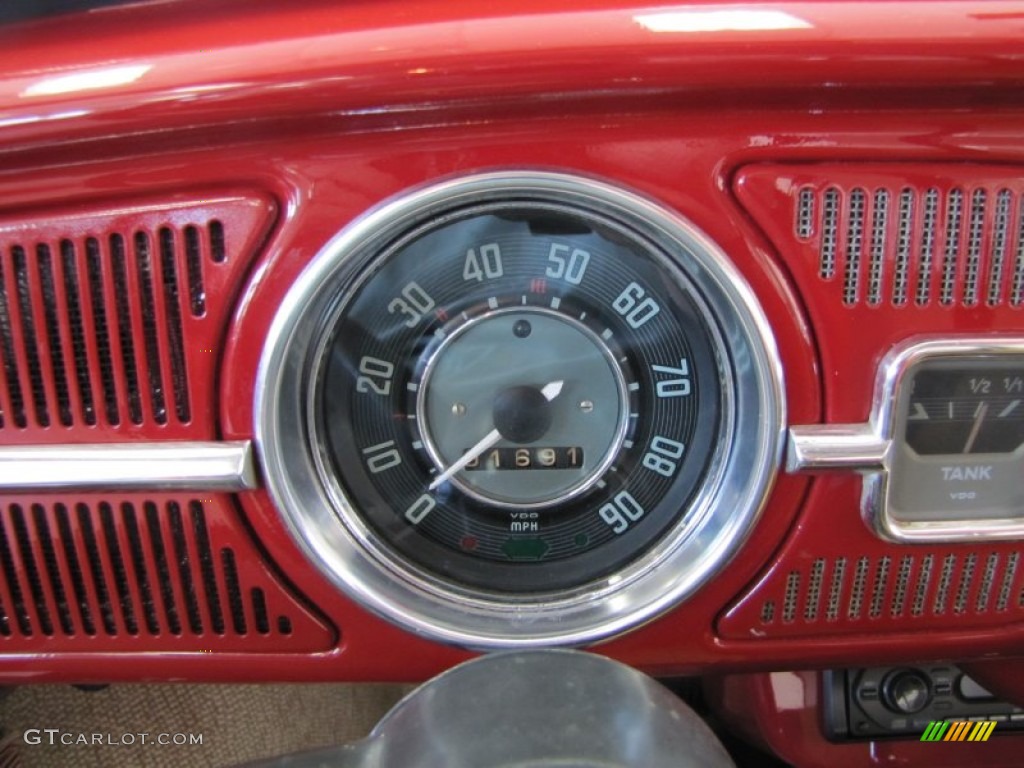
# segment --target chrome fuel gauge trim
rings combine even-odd
[[[866,523],[883,539],[906,543],[949,542],[1023,538],[1024,534],[1024,507],[1015,516],[1005,509],[965,516],[946,510],[927,517],[917,514],[916,519],[897,513],[896,491],[903,490],[893,475],[908,471],[907,453],[917,456],[900,432],[906,428],[914,377],[931,366],[984,367],[1018,360],[1024,368],[1024,337],[987,335],[958,337],[914,337],[897,346],[884,358],[877,371],[870,418],[866,423],[797,425],[788,429],[786,471],[792,473],[856,472],[864,476],[860,507]],[[956,478],[962,475],[985,475],[980,471],[956,473],[960,464],[953,462],[954,453],[923,457],[919,463],[932,468],[932,476]],[[1024,446],[1016,452],[1024,463]]]

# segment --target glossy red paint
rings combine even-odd
[[[319,0],[285,8],[271,0],[223,0],[213,5],[189,0],[11,26],[0,31],[1,102],[10,113],[0,137],[6,149],[113,135],[333,114],[356,120],[363,114],[430,113],[430,122],[443,122],[454,104],[506,105],[514,115],[523,102],[556,94],[560,105],[611,95],[633,95],[661,102],[727,94],[724,105],[744,104],[737,93],[775,95],[779,90],[820,99],[837,90],[868,89],[875,103],[899,91],[926,89],[945,98],[981,87],[1020,85],[1022,76],[1017,54],[1024,6],[1017,2],[946,2],[929,4],[784,2],[753,8],[743,3],[629,5],[617,0],[533,0],[483,9],[473,1],[406,4],[399,0],[343,4]],[[58,78],[68,72],[119,69],[108,87],[68,89]]]
[[[649,196],[686,216],[722,247],[748,280],[772,324],[785,370],[790,424],[861,421],[867,417],[875,366],[892,344],[914,334],[1021,329],[1019,309],[955,306],[916,311],[843,305],[841,289],[818,278],[817,263],[792,235],[794,190],[825,178],[847,185],[927,185],[936,173],[955,183],[1017,186],[1024,145],[1017,97],[1024,82],[1024,4],[1015,2],[883,3],[783,3],[751,9],[739,4],[630,7],[619,0],[583,3],[531,0],[512,11],[466,3],[200,3],[187,0],[11,26],[0,31],[0,216],[20,233],[102,208],[95,200],[125,201],[123,227],[154,226],[130,201],[190,201],[204,217],[221,210],[205,196],[259,201],[245,228],[246,253],[208,294],[223,302],[209,348],[221,349],[216,386],[211,368],[190,351],[189,370],[205,371],[196,399],[218,415],[188,436],[252,438],[252,396],[263,340],[278,304],[302,268],[339,229],[396,193],[455,174],[498,168],[556,169],[603,178]],[[756,529],[732,562],[690,601],[648,625],[594,649],[659,673],[771,669],[1013,654],[1022,631],[993,617],[922,633],[914,620],[851,624],[839,632],[795,632],[778,625],[765,637],[755,637],[763,599],[784,600],[788,572],[811,567],[817,555],[897,559],[912,551],[876,540],[859,521],[857,479],[810,479],[781,474]],[[405,633],[354,605],[320,577],[300,552],[264,492],[239,496],[246,523],[248,568],[269,568],[319,609],[324,621],[294,634],[302,652],[234,645],[218,653],[142,654],[129,642],[92,654],[55,636],[43,650],[0,658],[0,677],[7,679],[388,680],[425,678],[469,655]],[[863,746],[837,751],[817,738],[810,703],[774,727],[805,764],[840,764],[825,755],[864,756]],[[757,717],[774,717],[764,676],[749,676],[741,687]],[[321,643],[326,624],[339,628],[340,641]],[[50,442],[49,431],[27,442]]]

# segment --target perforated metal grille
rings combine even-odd
[[[846,564],[846,558],[841,557],[835,560],[832,574],[827,613],[827,620],[832,623],[838,619],[843,593]]]
[[[855,567],[851,592],[848,603],[847,614],[847,619],[859,619],[861,614],[869,567],[869,558],[863,557],[858,559]]]
[[[907,305],[912,294],[916,306],[925,307],[936,301],[942,306],[975,306],[983,300],[990,306],[1024,304],[1024,216],[1017,191],[997,186],[966,189],[959,186],[919,188],[893,185],[877,187],[824,184],[812,187],[803,186],[795,197],[793,237],[817,251],[819,278],[832,281],[838,270],[842,277],[842,302],[848,306]]]
[[[811,237],[813,231],[815,211],[815,194],[813,189],[809,188],[805,188],[800,191],[796,225],[797,236],[803,239],[807,239]]]
[[[822,231],[820,249],[820,274],[823,279],[832,279],[835,274],[836,257],[838,250],[838,227],[840,208],[840,194],[838,189],[830,188],[825,191],[822,208],[823,212]]]
[[[910,576],[914,562],[914,558],[910,556],[905,556],[900,559],[899,571],[897,575],[895,588],[890,606],[890,617],[897,618],[903,616],[906,608],[906,602],[910,580]]]
[[[804,620],[810,622],[815,621],[818,617],[822,582],[824,574],[826,562],[823,558],[819,558],[812,564],[810,579],[807,596],[804,608]]]
[[[862,250],[863,246],[866,200],[866,195],[863,189],[854,189],[849,196],[848,219],[848,225],[846,241],[846,263],[844,273],[844,303],[853,304],[858,301],[862,267]]]
[[[119,639],[133,638],[136,648],[170,641],[184,648],[225,647],[243,641],[267,645],[291,643],[294,624],[311,625],[309,613],[284,592],[248,544],[240,546],[223,519],[227,510],[224,500],[134,496],[68,503],[58,500],[11,502],[0,505],[0,645],[61,639],[63,651],[77,640],[86,649],[109,647]],[[326,629],[320,625],[314,634],[323,640]],[[238,564],[240,556],[247,560],[244,574]],[[216,528],[210,524],[213,517],[221,518]]]
[[[224,195],[195,200],[139,201],[130,207],[101,207],[0,221],[0,440],[10,444],[108,441],[144,435],[169,439],[203,438],[213,435],[214,367],[224,325],[245,270],[267,232],[275,209],[270,201],[245,195]]]
[[[184,332],[180,311],[181,273],[192,276],[186,291],[195,304],[204,296],[201,265],[194,258],[188,263],[183,233],[165,226],[156,232],[112,233],[106,238],[88,237],[79,241],[57,237],[52,244],[8,244],[0,250],[0,343],[9,398],[10,426],[26,428],[31,420],[43,428],[55,421],[66,427],[79,423],[94,425],[100,419],[117,426],[126,417],[138,425],[150,420],[163,425],[170,417],[187,424],[191,416]],[[126,413],[122,413],[117,390],[125,390]],[[26,413],[24,391],[29,391],[33,409]],[[97,392],[102,399],[102,408],[97,408]],[[163,369],[163,359],[169,360],[168,370]],[[91,349],[86,339],[96,339]]]
[[[797,572],[791,572],[787,578],[787,582],[783,607],[783,622],[790,623],[795,619],[800,588],[801,575]]]
[[[890,629],[906,628],[905,620],[944,628],[1024,618],[1024,585],[1018,575],[1019,552],[1013,551],[963,551],[902,554],[897,558],[890,555],[828,558],[819,556],[807,560],[802,568],[791,568],[760,584],[756,601],[749,606],[757,609],[757,636],[792,635],[862,631],[869,625],[875,632],[891,621]],[[726,627],[741,619],[743,611],[732,611]],[[780,617],[773,607],[781,600],[783,609]],[[819,621],[823,610],[825,622]],[[826,597],[822,607],[823,589]]]
[[[883,605],[888,584],[888,580],[891,563],[891,559],[887,556],[884,556],[877,561],[875,573],[875,579],[872,591],[872,595],[869,613],[869,617],[874,619],[880,617],[883,611]],[[891,604],[895,605],[895,595]],[[892,609],[892,605],[890,605],[890,614]]]

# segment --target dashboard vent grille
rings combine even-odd
[[[880,540],[864,525],[857,509],[859,479],[839,476],[819,479],[811,493],[804,520],[795,527],[776,560],[718,621],[721,636],[735,638],[780,638],[895,633],[907,631],[955,631],[1004,627],[1024,620],[1024,573],[1019,542],[906,546]],[[819,506],[826,499],[831,506]]]
[[[840,186],[802,187],[796,198],[796,223],[792,236],[815,253],[820,279],[832,281],[839,264],[843,278],[842,301],[847,307],[863,303],[874,308],[886,302],[902,307],[911,301],[922,308],[936,300],[941,306],[986,304],[1020,306],[1024,301],[1024,213],[1018,191],[1005,188],[924,188],[894,186],[890,187]]]
[[[847,558],[815,558],[808,569],[791,569],[780,582],[783,611],[778,617],[773,607],[780,598],[770,590],[759,602],[758,633],[774,629],[773,635],[801,633],[820,622],[822,633],[863,630],[884,619],[933,619],[993,615],[1009,616],[1024,598],[1024,586],[1018,577],[1019,553],[970,552],[903,556],[891,579],[892,558],[887,555],[878,558],[860,557],[856,559],[851,579],[846,582]],[[820,584],[830,584],[827,608],[822,616]],[[986,563],[984,573],[979,578],[975,566],[980,562]],[[1018,595],[1018,601],[1010,601],[1011,595]],[[912,604],[908,606],[908,596],[912,596]]]
[[[1012,309],[1024,307],[1024,177],[1019,168],[989,165],[863,162],[749,166],[736,175],[733,191],[775,245],[796,276],[803,295],[818,294],[846,309],[863,308],[882,313],[887,310]]]
[[[333,634],[279,585],[245,541],[225,535],[224,515],[231,514],[230,502],[222,498],[133,497],[73,503],[58,500],[5,503],[0,509],[0,649],[9,643],[41,645],[59,640],[61,650],[123,650],[128,639],[133,650],[173,648],[180,650],[273,650],[318,641],[326,648]],[[304,630],[301,638],[295,638],[296,628]]]
[[[198,438],[213,435],[214,365],[222,330],[244,270],[267,233],[275,207],[269,200],[237,194],[196,200],[177,200],[63,212],[0,222],[0,429],[6,443],[73,442],[76,432],[89,441],[116,440],[129,433],[172,438]]]

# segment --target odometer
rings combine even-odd
[[[594,638],[651,613],[706,577],[738,542],[755,515],[775,466],[781,423],[777,368],[757,308],[727,261],[682,220],[636,196],[587,180],[552,174],[494,174],[466,179],[410,194],[344,232],[319,256],[287,301],[264,361],[265,385],[280,398],[296,397],[297,409],[261,401],[262,441],[272,491],[316,561],[365,603],[419,629],[479,645]]]

